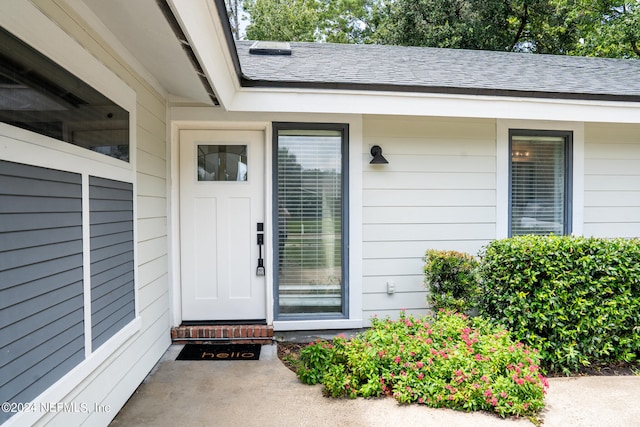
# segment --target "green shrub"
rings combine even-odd
[[[317,340],[301,351],[298,375],[305,383],[311,378],[324,385],[325,394],[334,397],[346,397],[391,395],[401,403],[415,403],[467,411],[483,410],[497,413],[501,416],[534,416],[542,409],[547,382],[539,369],[540,360],[537,351],[513,340],[509,332],[479,317],[471,319],[462,314],[444,310],[436,316],[415,318],[402,312],[398,321],[373,319],[371,329],[349,340],[338,337],[331,343]]]
[[[426,250],[424,273],[424,283],[428,290],[427,302],[434,312],[443,309],[455,310],[463,313],[468,312],[475,307],[478,285],[477,273],[478,261],[471,255],[454,251]]]
[[[582,366],[594,363],[606,363],[636,360],[640,354],[640,240],[545,236],[520,236],[493,242],[484,248],[481,263],[481,293],[479,311],[502,323],[515,334],[515,338],[539,349],[546,366],[551,370],[569,372],[578,370]]]
[[[335,359],[338,355],[336,352],[332,351],[333,345],[325,341],[318,340],[313,345],[309,345],[301,351],[299,361],[297,362],[298,368],[296,373],[300,380],[306,384],[317,384],[322,381],[326,368],[337,363]]]

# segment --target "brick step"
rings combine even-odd
[[[178,327],[173,327],[171,331],[172,342],[175,344],[218,342],[243,343],[266,344],[271,344],[273,341],[273,326],[249,324],[250,325],[182,325]]]

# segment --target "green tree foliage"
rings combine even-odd
[[[390,3],[388,14],[379,32],[374,36],[374,40],[383,44],[388,44],[410,46],[424,46],[452,48],[493,49],[504,50],[510,42],[507,19],[508,11],[503,3],[490,0],[398,0]],[[484,3],[483,8],[476,7],[480,2]]]
[[[247,39],[289,41],[321,41],[343,43],[367,43],[473,49],[630,58],[640,56],[640,0],[245,0],[243,6],[250,19],[247,34]]]
[[[381,15],[378,11],[379,1],[371,0],[246,0],[243,4],[244,10],[249,14],[250,22],[247,28],[247,38],[253,40],[294,41],[321,41],[341,43],[362,43],[367,42],[374,31],[375,23],[379,21]]]
[[[316,41],[319,34],[322,16],[322,3],[317,0],[247,0],[243,5],[245,11],[249,14],[251,21],[246,30],[246,35],[249,40],[293,41]]]
[[[561,3],[571,3],[569,7],[572,18],[579,24],[579,37],[574,49],[570,53],[575,55],[620,58],[640,58],[640,0],[557,0]]]
[[[574,46],[578,38],[577,23],[573,20],[568,6],[560,4],[555,0],[515,0],[510,3],[513,11],[510,17],[512,36],[512,43],[508,50],[515,51],[524,51],[547,54],[568,54]]]
[[[511,51],[564,54],[573,48],[577,39],[576,25],[569,17],[567,7],[555,4],[555,0],[397,0],[393,2],[384,30],[375,35],[377,41],[384,44]]]
[[[380,22],[384,17],[383,5],[382,1],[376,0],[325,0],[326,10],[325,17],[325,29],[326,41],[340,43],[366,43],[370,42],[371,38]]]

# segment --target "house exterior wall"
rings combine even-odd
[[[363,274],[363,317],[366,321],[374,314],[381,316],[397,316],[398,310],[404,308],[409,312],[424,313],[426,309],[426,295],[422,274],[424,253],[428,249],[455,250],[475,254],[485,244],[496,237],[496,120],[378,116],[365,116],[363,123]],[[373,145],[380,145],[389,165],[369,165],[369,148]],[[395,293],[387,294],[387,282],[395,283]]]
[[[508,219],[509,159],[507,134],[509,129],[547,130],[551,131],[568,130],[573,134],[572,219],[573,234],[604,237],[640,237],[640,129],[638,125],[626,124],[476,119],[363,116],[363,319],[368,319],[374,314],[395,316],[401,307],[416,313],[424,313],[426,292],[422,283],[423,256],[426,249],[456,250],[476,255],[482,247],[493,239],[505,237]],[[389,165],[368,165],[369,149],[372,145],[380,145]],[[388,282],[395,284],[395,293],[387,294]]]
[[[418,117],[381,115],[304,115],[267,113],[255,114],[217,112],[205,109],[178,109],[172,116],[178,122],[199,119],[197,126],[245,128],[258,122],[267,127],[274,121],[351,123],[351,148],[360,150],[359,155],[351,155],[350,196],[361,197],[361,204],[350,199],[352,217],[350,221],[351,262],[362,261],[361,275],[351,275],[350,298],[359,300],[363,311],[350,313],[352,320],[360,317],[365,327],[372,315],[395,317],[401,308],[414,313],[426,313],[426,291],[423,284],[423,257],[427,249],[456,250],[476,255],[489,241],[507,236],[509,174],[508,129],[523,129],[553,131],[569,131],[573,134],[572,225],[575,234],[630,237],[637,235],[640,182],[634,165],[638,158],[638,125],[529,120]],[[371,145],[380,145],[389,164],[369,165]],[[292,322],[276,322],[279,330],[330,327],[320,322],[309,325]],[[396,288],[393,294],[387,292],[389,281]]]
[[[640,125],[621,124],[590,123],[585,125],[585,179],[584,216],[584,234],[588,236],[609,237],[640,237]]]
[[[92,168],[81,172],[87,185],[89,175],[118,180],[123,176],[132,184],[133,192],[135,267],[135,318],[123,330],[88,354],[82,362],[41,395],[48,402],[58,402],[90,410],[55,411],[17,414],[9,419],[8,425],[37,425],[51,423],[58,425],[107,425],[170,345],[169,316],[167,229],[166,98],[118,54],[118,48],[105,40],[98,31],[87,23],[96,18],[79,14],[65,2],[34,1],[35,8],[28,2],[10,0],[2,5],[2,25],[85,80],[111,98],[108,81],[119,80],[118,86],[128,87],[135,98],[129,108],[132,129],[131,164],[122,166],[119,161],[56,141],[49,142],[22,130],[16,131],[3,124],[3,142],[0,159],[27,162],[31,159],[53,169],[76,171]],[[85,64],[91,62],[93,69],[109,69],[106,75],[92,75]],[[88,242],[90,236],[87,229],[83,239]],[[85,242],[85,254],[90,246]],[[93,410],[98,405],[102,410]]]

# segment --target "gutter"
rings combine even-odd
[[[261,88],[313,89],[362,91],[415,93],[478,96],[522,98],[602,101],[625,102],[640,102],[640,95],[620,95],[587,93],[565,92],[523,91],[504,89],[468,88],[441,86],[429,86],[359,83],[324,82],[280,81],[252,79],[240,73],[239,78],[242,87]]]

